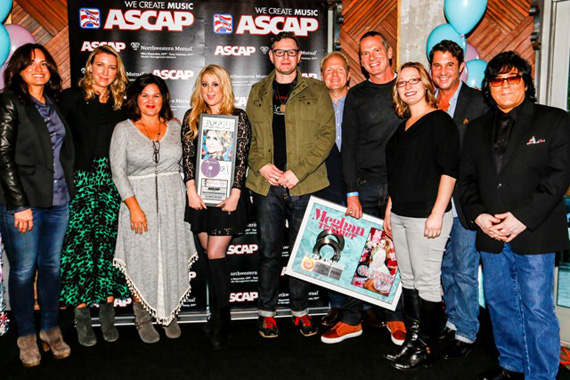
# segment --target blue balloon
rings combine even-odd
[[[432,49],[435,45],[443,40],[450,40],[457,43],[463,50],[465,55],[466,44],[466,40],[464,36],[460,36],[458,32],[449,24],[443,24],[434,28],[430,34],[427,40],[426,48],[427,52],[427,56],[429,59],[429,54]]]
[[[0,23],[3,23],[7,17],[11,10],[13,1],[11,0],[1,0],[0,3]]]
[[[445,0],[444,5],[444,11],[447,19],[452,26],[461,34],[467,34],[474,28],[484,15],[487,5],[487,0]]]
[[[11,43],[9,34],[4,25],[0,25],[0,65],[3,65],[8,57],[10,52]]]
[[[479,59],[474,59],[476,60],[467,61],[466,64],[468,70],[468,74],[467,83],[470,87],[475,88],[481,89],[483,80],[485,75],[485,70],[487,66],[487,62],[483,60]]]

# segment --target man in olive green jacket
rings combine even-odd
[[[297,68],[301,55],[295,35],[288,32],[282,32],[273,38],[269,57],[275,68],[268,77],[252,86],[246,110],[252,127],[252,141],[248,159],[249,171],[246,186],[253,191],[260,240],[259,299],[259,334],[266,338],[278,337],[278,329],[274,318],[279,294],[279,280],[282,269],[281,260],[285,220],[289,226],[289,247],[292,248],[311,194],[328,186],[327,172],[324,162],[334,144],[335,136],[335,118],[331,100],[324,82],[303,77]],[[318,331],[308,315],[308,283],[291,277],[289,281],[290,305],[295,324],[303,336],[315,335]]]

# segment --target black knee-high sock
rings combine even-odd
[[[218,310],[224,309],[229,307],[230,285],[230,271],[227,258],[224,258],[218,259],[209,259],[210,274],[217,305],[216,306]]]

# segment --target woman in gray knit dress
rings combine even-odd
[[[173,119],[169,104],[170,98],[165,82],[157,76],[146,74],[141,76],[129,87],[125,106],[128,119],[118,124],[115,128],[111,142],[110,157],[113,179],[123,201],[120,211],[118,233],[114,264],[122,270],[132,291],[134,300],[133,306],[138,332],[143,342],[152,343],[159,341],[159,335],[152,325],[152,315],[165,330],[167,338],[176,338],[180,336],[180,329],[176,321],[176,316],[183,302],[190,293],[189,268],[197,257],[190,226],[184,222],[185,198],[185,187],[182,181],[180,164],[182,156],[181,125]]]

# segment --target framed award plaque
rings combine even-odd
[[[391,239],[383,230],[383,220],[364,214],[360,220],[346,215],[346,208],[319,198],[311,196],[286,269],[286,274],[300,279],[379,306],[394,311],[402,290],[395,252],[394,245]]]
[[[196,182],[197,192],[207,206],[215,206],[229,197],[232,187],[235,168],[235,151],[237,142],[238,122],[238,116],[224,115],[200,114],[200,126],[198,140],[198,147],[196,167]]]

